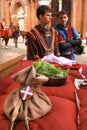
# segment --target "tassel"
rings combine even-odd
[[[8,130],[13,130],[14,124],[14,122],[11,122],[10,129]]]
[[[25,118],[26,130],[30,130],[29,127],[28,120],[29,119]]]

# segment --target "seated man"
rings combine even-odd
[[[32,29],[31,30],[31,31],[26,34],[27,42],[25,43],[27,46],[27,60],[35,60],[51,53],[54,53],[57,57],[59,54],[57,49],[58,45],[58,32],[52,27],[51,27],[52,11],[49,7],[45,5],[42,5],[38,7],[36,13],[36,15],[39,21],[39,24],[37,25]]]
[[[59,47],[60,55],[70,59],[73,60],[75,60],[74,52],[75,53],[81,54],[83,50],[84,49],[80,47],[82,47],[81,44],[82,42],[80,36],[75,29],[76,28],[74,28],[68,24],[68,15],[66,11],[63,10],[59,12],[58,15],[58,22],[54,27],[58,32],[59,33],[58,37],[59,41]]]

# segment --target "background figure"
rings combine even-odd
[[[58,22],[54,27],[58,32],[59,34],[58,35],[59,43],[59,47],[60,55],[63,56],[72,60],[76,60],[75,59],[74,53],[78,54],[82,54],[83,50],[83,47],[81,45],[82,41],[79,34],[78,33],[75,28],[69,25],[68,20],[69,19],[68,16],[67,12],[64,10],[63,10],[59,12],[58,15]]]
[[[55,31],[53,27],[51,27],[52,11],[49,7],[45,5],[42,5],[38,7],[36,11],[36,15],[39,21],[39,24],[37,25],[32,29],[31,30],[29,33],[28,31],[26,35],[27,41],[26,40],[27,50],[27,59],[30,60],[35,60],[51,53],[54,53],[57,57],[59,54],[57,49],[58,47],[58,32],[56,30]]]
[[[12,37],[14,41],[16,49],[18,46],[18,38],[20,35],[20,30],[18,25],[13,27],[15,28],[14,29],[12,33]]]

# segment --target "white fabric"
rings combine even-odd
[[[31,91],[31,89],[29,85],[28,87],[27,85],[26,90],[23,90],[22,88],[21,93],[23,93],[24,94],[23,99],[24,100],[26,100],[26,98],[28,95],[32,96],[33,94]]]
[[[76,61],[73,62],[73,61],[67,58],[61,56],[59,57],[55,56],[52,52],[52,54],[50,54],[46,56],[45,55],[42,59],[42,61],[51,62],[57,63],[61,65],[62,66],[68,65],[73,66],[71,65],[76,64]]]
[[[82,74],[82,66],[79,70],[80,74],[82,75],[83,79],[79,79],[75,78],[74,83],[74,84],[77,89],[79,89],[80,85],[87,85],[87,78],[85,77],[86,76]]]

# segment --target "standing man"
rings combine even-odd
[[[58,16],[58,22],[54,27],[58,32],[59,46],[60,55],[70,59],[73,60],[75,60],[74,52],[75,54],[75,52],[79,54],[82,53],[83,49],[81,45],[82,42],[80,36],[76,30],[74,29],[76,28],[74,28],[68,24],[68,13],[64,10],[63,10],[59,12],[57,18]]]
[[[36,15],[39,21],[39,24],[37,25],[32,29],[31,30],[31,31],[26,34],[27,42],[26,41],[27,47],[27,60],[36,60],[43,57],[43,56],[47,55],[51,53],[54,53],[57,57],[59,54],[57,49],[58,47],[58,32],[52,27],[51,26],[52,15],[52,11],[49,7],[45,5],[42,5],[38,7],[36,11]]]

